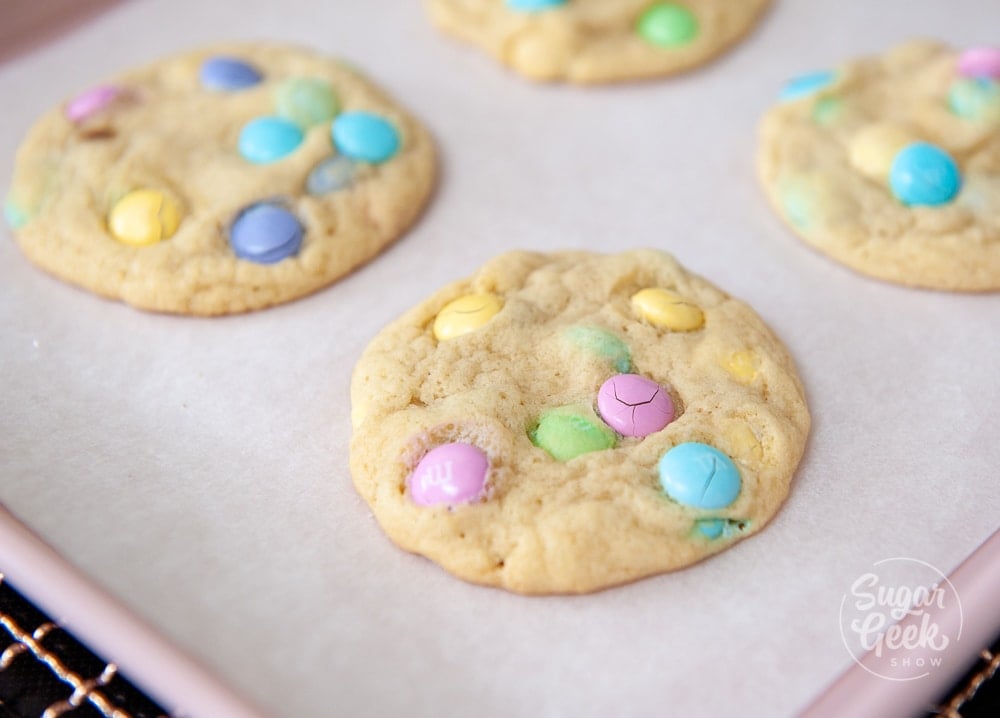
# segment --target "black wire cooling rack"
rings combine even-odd
[[[122,676],[117,666],[98,657],[28,601],[0,573],[0,718],[167,718],[167,713]]]

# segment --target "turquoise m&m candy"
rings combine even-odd
[[[798,76],[788,81],[779,94],[779,100],[784,101],[790,101],[802,98],[813,94],[834,82],[836,75],[832,70],[821,70]]]
[[[697,442],[690,442],[677,445],[665,453],[658,463],[660,483],[667,496],[682,504],[701,509],[718,509],[728,506],[735,501],[741,490],[741,478],[738,470],[729,457],[712,446]]]
[[[337,117],[332,126],[332,137],[338,152],[350,158],[372,163],[381,163],[393,157],[398,151],[400,142],[398,133],[393,125],[381,116],[368,112],[356,111],[344,113]]]
[[[565,4],[568,0],[506,0],[507,6],[514,10],[528,12],[535,12],[550,9]]]
[[[922,142],[916,142],[905,147],[894,157],[889,176],[889,183],[893,193],[899,201],[908,206],[936,206],[950,202],[957,194],[961,186],[961,176],[956,163],[948,153],[934,145]]]
[[[253,120],[243,127],[239,139],[239,150],[245,159],[256,164],[266,164],[283,158],[295,150],[303,140],[303,132],[294,122],[278,117],[261,117]]]

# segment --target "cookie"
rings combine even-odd
[[[24,254],[37,265],[67,282],[147,310],[198,315],[238,313],[282,303],[321,289],[363,263],[405,232],[429,199],[435,176],[435,154],[430,136],[415,119],[352,68],[339,61],[297,48],[257,44],[217,46],[166,59],[92,87],[47,113],[33,126],[19,151],[4,213]]]
[[[734,44],[755,24],[771,0],[684,0],[677,2],[650,0],[431,0],[427,2],[432,19],[442,30],[479,46],[501,61],[529,78],[544,81],[562,80],[577,83],[600,83],[669,75],[701,65]]]
[[[810,420],[801,385],[788,352],[754,312],[658,251],[640,250],[608,256],[583,252],[501,254],[471,277],[448,286],[380,332],[357,363],[352,382],[351,469],[355,485],[388,536],[402,548],[428,557],[462,579],[528,594],[588,592],[685,566],[724,549],[763,528],[783,502],[806,443]]]
[[[899,284],[954,291],[1000,290],[1000,49],[979,48],[960,52],[932,41],[907,42],[882,56],[851,61],[833,70],[813,72],[790,81],[764,119],[760,133],[759,174],[771,204],[795,233],[813,247],[861,273]]]

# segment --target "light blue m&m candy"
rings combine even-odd
[[[301,144],[304,136],[302,130],[292,121],[277,117],[261,117],[253,120],[243,127],[239,139],[239,151],[244,158],[256,164],[265,164],[279,160],[292,152]]]
[[[528,12],[535,12],[550,9],[565,4],[567,0],[506,0],[507,6],[514,10]]]
[[[217,56],[205,60],[200,69],[199,78],[203,87],[215,91],[236,91],[248,88],[259,83],[262,78],[261,73],[251,65],[237,58],[222,56]]]
[[[229,231],[229,240],[234,253],[240,258],[263,264],[273,264],[297,253],[302,243],[304,231],[300,222],[291,212],[277,204],[262,201],[245,209],[237,216]]]
[[[355,162],[349,158],[342,155],[333,155],[322,160],[312,169],[306,179],[306,188],[309,193],[317,196],[345,189],[353,184],[357,169]]]
[[[916,142],[905,147],[897,153],[892,163],[889,176],[889,183],[893,193],[899,201],[908,206],[936,206],[950,202],[957,194],[961,186],[961,176],[956,163],[948,153],[934,145],[922,142]]]
[[[681,504],[701,509],[720,509],[732,504],[740,493],[741,481],[739,471],[728,456],[712,446],[697,442],[689,442],[677,445],[665,453],[658,463],[660,484],[668,496]]]
[[[399,136],[394,126],[381,116],[368,112],[357,111],[343,113],[334,120],[332,127],[332,137],[338,152],[352,159],[373,163],[381,163],[393,157],[399,149]]]
[[[788,81],[779,94],[779,100],[784,101],[790,101],[802,98],[813,94],[833,83],[836,77],[835,71],[823,70],[809,73],[796,77]]]

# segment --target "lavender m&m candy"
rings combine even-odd
[[[392,124],[381,116],[368,112],[356,111],[343,113],[334,120],[332,127],[332,137],[338,152],[352,159],[373,163],[381,163],[393,157],[398,151],[400,142],[398,132]]]
[[[414,503],[421,506],[454,505],[472,502],[482,497],[486,481],[488,462],[486,454],[477,447],[467,443],[455,442],[436,447],[424,456],[408,479],[410,497]]]
[[[200,82],[205,89],[216,91],[238,91],[258,84],[262,79],[261,73],[250,64],[237,58],[224,56],[216,56],[205,60],[201,66],[199,73]]]
[[[622,436],[643,437],[663,429],[674,417],[674,406],[669,394],[656,382],[635,374],[619,374],[608,379],[601,387],[598,394],[598,409],[602,419]]]
[[[229,230],[229,242],[235,254],[240,258],[262,264],[270,264],[278,262],[297,253],[302,243],[304,230],[298,219],[290,212],[277,204],[262,202],[244,209],[237,217]]]
[[[109,106],[122,92],[121,88],[109,84],[88,89],[68,102],[65,108],[65,115],[72,123],[80,123]]]
[[[1000,80],[1000,48],[994,47],[979,47],[966,50],[958,57],[957,68],[959,74],[971,78],[990,78]]]

